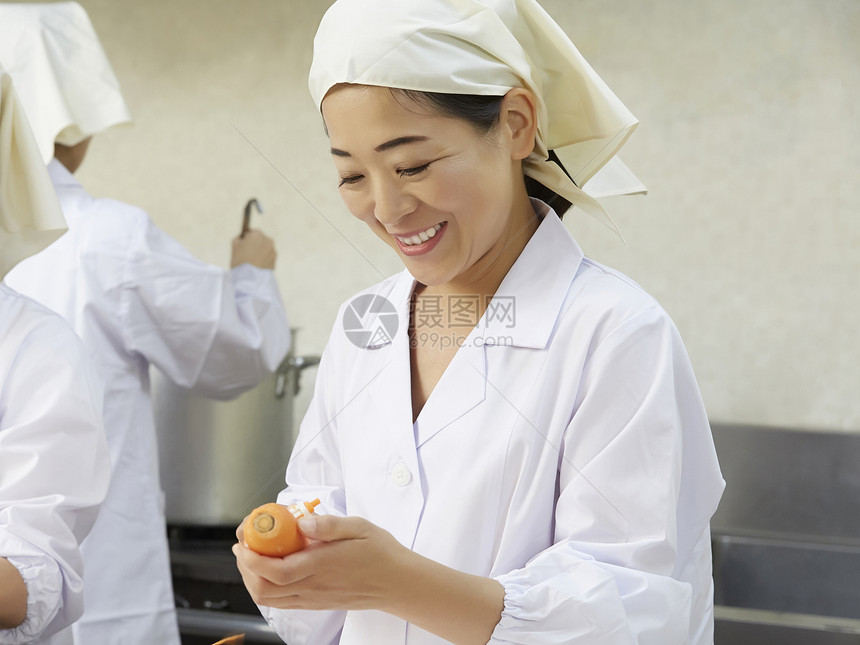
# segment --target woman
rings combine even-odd
[[[97,511],[107,492],[110,472],[108,449],[101,417],[101,390],[81,342],[61,318],[0,283],[0,645],[50,642],[56,645],[68,643],[61,635],[49,638],[80,617],[83,607],[81,555],[78,547],[95,522]],[[20,260],[54,241],[66,228],[48,177],[8,75],[0,69],[0,279]]]
[[[230,271],[201,262],[157,227],[143,210],[117,201],[91,196],[73,175],[85,157],[91,137],[131,118],[115,77],[85,10],[76,2],[0,4],[0,59],[12,72],[70,231],[42,252],[20,263],[7,277],[8,285],[62,315],[82,338],[105,385],[104,419],[113,465],[110,489],[93,530],[81,548],[86,568],[84,616],[72,627],[76,643],[180,645],[172,588],[154,416],[150,399],[149,366],[154,365],[175,383],[224,399],[253,387],[277,368],[289,348],[289,326],[273,271],[276,257],[273,241],[257,230],[234,240]]]
[[[723,488],[705,411],[683,345],[668,315],[632,281],[585,258],[558,218],[570,203],[601,217],[600,205],[578,188],[613,156],[636,122],[579,55],[560,29],[533,0],[338,0],[325,16],[316,37],[310,85],[329,135],[341,195],[348,209],[397,252],[407,268],[346,305],[325,351],[315,393],[289,465],[281,503],[320,497],[325,515],[299,523],[311,546],[283,559],[259,557],[239,543],[233,547],[246,585],[272,626],[288,643],[352,643],[703,644],[713,641],[709,522]],[[367,311],[380,311],[380,324],[360,343],[352,332]],[[559,147],[570,176],[553,160]],[[395,332],[383,297],[401,325]]]

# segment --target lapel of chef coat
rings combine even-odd
[[[408,431],[411,427],[411,377],[410,373],[408,328],[409,320],[409,303],[415,280],[405,269],[393,280],[386,281],[371,292],[388,300],[394,307],[397,313],[397,328],[393,334],[388,333],[382,341],[368,349],[359,350],[367,353],[362,359],[363,366],[362,371],[368,374],[370,380],[364,387],[378,409],[386,426],[392,428],[396,434],[400,434],[405,426]]]
[[[486,356],[483,347],[474,341],[480,334],[476,327],[468,336],[463,346],[459,348],[455,355],[431,393],[414,424],[416,446],[419,447],[442,430],[480,404],[486,398]]]
[[[379,293],[392,302],[398,313],[398,329],[390,343],[376,349],[366,350],[376,354],[369,358],[374,364],[370,373],[375,375],[368,387],[368,391],[387,426],[394,430],[392,438],[398,444],[403,441],[404,435],[408,436],[410,449],[413,454],[420,440],[416,442],[416,434],[421,435],[419,428],[431,428],[434,434],[473,408],[485,398],[485,362],[482,347],[469,343],[458,351],[425,405],[416,423],[412,422],[410,352],[408,332],[410,298],[416,282],[408,272],[404,271],[387,294]],[[473,330],[470,339],[477,331]]]
[[[484,354],[480,346],[461,347],[425,405],[416,423],[412,422],[410,352],[408,331],[410,302],[416,280],[405,270],[386,293],[376,292],[392,302],[398,313],[398,329],[391,342],[375,349],[365,350],[373,353],[365,358],[372,380],[367,386],[367,391],[377,411],[375,419],[387,429],[385,435],[390,443],[386,447],[392,456],[389,468],[397,466],[397,462],[403,462],[414,477],[419,475],[417,449],[423,441],[448,425],[483,401],[486,387]]]
[[[397,331],[380,345],[370,349],[360,350],[368,353],[363,359],[363,371],[371,379],[364,388],[377,412],[373,417],[384,432],[377,434],[387,442],[385,449],[393,455],[393,461],[403,461],[412,473],[418,473],[416,449],[412,427],[411,380],[408,327],[410,299],[415,283],[414,278],[405,270],[394,280],[382,284],[388,286],[374,292],[387,299],[394,307],[397,313]]]
[[[544,219],[504,279],[478,324],[458,351],[428,399],[415,424],[416,444],[419,448],[438,433],[485,400],[488,388],[502,387],[502,383],[493,383],[494,377],[487,375],[488,352],[504,354],[514,348],[542,350],[548,346],[563,304],[583,258],[582,251],[554,212],[542,202],[532,199],[537,214]],[[410,378],[407,342],[406,379]],[[509,375],[504,375],[506,383],[510,381]]]
[[[480,324],[488,351],[498,348],[514,347],[541,350],[547,348],[573,282],[583,260],[583,252],[555,212],[539,200],[531,199],[537,215],[542,218],[540,225],[502,282]],[[489,344],[489,339],[505,339],[505,343]]]

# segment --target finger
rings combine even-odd
[[[233,239],[234,242],[240,242],[244,243],[252,241],[260,235],[260,230],[250,228],[242,234],[238,236]]]
[[[278,567],[275,563],[282,562],[283,559],[260,556],[238,544],[232,548],[237,557],[237,564],[243,583],[254,602],[259,605],[287,609],[315,608],[305,596],[307,592],[307,579],[303,578],[290,583],[279,581],[274,582],[266,577],[278,578],[278,574],[266,573],[262,576],[255,570],[255,562]]]
[[[298,525],[301,532],[305,537],[319,541],[328,542],[349,539],[358,539],[366,537],[372,528],[371,524],[362,518],[356,517],[340,517],[324,515],[312,515],[298,519]]]
[[[299,554],[290,555],[280,558],[260,555],[242,544],[233,544],[232,550],[237,559],[237,564],[241,572],[246,571],[259,579],[276,586],[293,585],[312,575],[312,565],[301,558],[295,557]]]
[[[243,529],[246,518],[247,519],[247,515],[239,524],[236,530],[236,537],[238,542],[243,543],[244,541],[244,531]]]
[[[249,229],[248,233],[246,234],[245,239],[250,239],[258,241],[266,241],[270,239],[259,229]]]

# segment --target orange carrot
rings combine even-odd
[[[227,637],[213,644],[214,645],[240,645],[244,644],[245,640],[245,633]]]
[[[319,499],[309,503],[286,506],[275,503],[267,503],[253,510],[245,520],[243,526],[243,535],[245,546],[262,555],[277,557],[282,557],[300,550],[304,548],[307,542],[298,530],[296,518],[313,513],[314,507],[319,503]]]

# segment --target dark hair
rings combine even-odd
[[[452,94],[390,88],[395,97],[401,96],[443,115],[461,119],[471,124],[479,134],[486,135],[498,125],[503,96],[485,96],[461,94]],[[560,218],[571,207],[571,202],[529,176],[523,176],[528,195],[539,199],[551,206]],[[558,164],[566,174],[570,176],[556,156],[551,150],[550,159]]]

